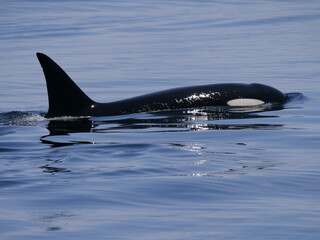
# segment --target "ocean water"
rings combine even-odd
[[[178,0],[168,1],[98,1],[75,1],[1,0],[0,11],[0,238],[5,240],[68,239],[288,239],[320,239],[320,96],[320,2],[316,0],[298,1],[274,0],[247,1],[243,0],[211,1]],[[48,105],[46,88],[42,70],[35,56],[35,52],[43,52],[59,63],[85,92],[96,101],[107,102],[174,87],[219,83],[260,83],[273,86],[284,92],[298,92],[304,94],[281,108],[258,112],[238,113],[192,110],[134,114],[123,116],[50,120],[44,118]]]

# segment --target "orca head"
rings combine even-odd
[[[241,91],[236,94],[239,94],[235,97],[227,101],[226,105],[234,107],[256,106],[261,105],[267,103],[283,103],[285,102],[287,97],[285,94],[278,90],[272,87],[266,85],[255,83],[249,85],[249,88],[245,88]]]
[[[283,103],[286,99],[287,98],[286,95],[277,89],[267,85],[255,83],[251,84],[250,84],[253,88],[253,89],[256,93],[258,96],[257,100],[258,99],[265,102],[266,103]]]

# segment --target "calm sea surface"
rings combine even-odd
[[[31,1],[0,0],[0,240],[71,239],[228,239],[320,239],[320,4],[318,0],[295,1],[275,0],[245,1],[241,0],[213,1],[178,0],[168,1]],[[35,56],[35,52],[43,52],[58,62],[87,94],[96,101],[107,102],[174,87],[219,83],[260,83],[273,86],[285,92],[301,92],[305,97],[296,99],[280,110],[251,113],[222,113],[198,111],[174,111],[151,114],[135,114],[124,116],[50,121],[43,118],[48,108],[46,87],[42,70]]]

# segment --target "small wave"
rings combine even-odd
[[[308,97],[305,96],[301,93],[297,92],[293,92],[291,93],[286,93],[287,97],[288,98],[287,103],[299,103],[305,101],[303,100],[308,100]]]
[[[0,125],[22,126],[35,126],[39,124],[37,123],[44,120],[44,115],[40,113],[28,112],[16,111],[12,111],[10,112],[0,113]]]

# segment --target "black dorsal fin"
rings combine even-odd
[[[43,69],[46,81],[47,87],[49,104],[49,108],[48,112],[45,117],[48,118],[64,116],[83,116],[87,115],[91,105],[96,103],[88,97],[73,81],[58,64],[57,64],[49,57],[42,53],[36,53],[38,59]]]

